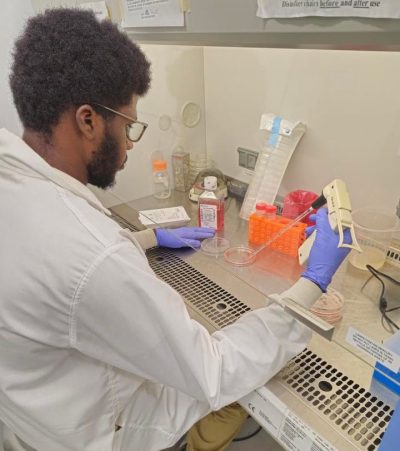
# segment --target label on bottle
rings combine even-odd
[[[216,205],[208,204],[200,204],[199,207],[199,211],[200,227],[208,227],[212,228],[217,229],[217,207]]]

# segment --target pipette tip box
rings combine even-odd
[[[169,227],[177,227],[185,225],[190,222],[190,218],[187,213],[183,206],[177,206],[175,207],[170,207],[161,209],[145,210],[139,211],[139,219],[142,224],[148,228]]]

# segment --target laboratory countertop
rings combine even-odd
[[[369,273],[352,267],[346,260],[335,276],[331,286],[341,292],[345,300],[343,320],[336,324],[332,341],[328,341],[320,335],[314,333],[308,349],[359,386],[368,391],[375,362],[372,358],[355,348],[347,342],[346,337],[349,327],[351,326],[379,343],[391,335],[382,326],[378,304],[379,282],[372,280],[362,289],[369,277]],[[273,293],[280,293],[292,285],[300,276],[303,270],[295,258],[284,255],[269,249],[262,250],[253,265],[245,267],[235,267],[225,261],[223,255],[217,257],[208,255],[203,252],[190,249],[173,250],[175,255],[232,295],[253,309],[265,306],[267,296]],[[332,428],[328,428],[326,422],[316,410],[310,409],[299,396],[287,389],[277,376],[266,385],[298,415],[323,434],[330,441],[342,444],[337,449],[360,449],[350,446],[348,437],[344,438],[341,431],[338,435]],[[138,220],[138,211],[182,205],[192,220],[190,225],[197,226],[197,204],[190,201],[186,193],[174,192],[169,199],[161,200],[150,197],[134,200],[112,207],[112,212],[139,229],[144,228]],[[247,221],[240,219],[239,214],[241,202],[235,198],[228,198],[225,203],[225,224],[223,232],[217,234],[229,240],[231,246],[242,244],[247,245]],[[208,318],[194,309],[186,302],[190,314],[212,332],[220,327]],[[384,270],[396,277],[400,269],[387,264]],[[394,312],[393,320],[400,322],[400,313]]]

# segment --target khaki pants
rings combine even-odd
[[[208,415],[199,421],[191,428],[187,434],[187,451],[221,451],[226,450],[239,431],[247,417],[247,412],[244,411],[239,404],[234,403]]]
[[[187,451],[221,451],[226,450],[240,429],[247,417],[247,413],[241,408],[239,404],[235,403],[223,408],[218,411],[210,413],[193,425],[187,434]],[[36,451],[26,444],[0,422],[0,451]],[[171,447],[171,451],[176,449],[176,447]]]

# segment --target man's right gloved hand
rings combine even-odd
[[[335,273],[338,268],[350,251],[350,248],[338,248],[339,235],[333,231],[329,223],[328,216],[328,212],[326,208],[322,208],[318,210],[316,215],[309,216],[312,221],[315,216],[316,224],[315,228],[316,232],[316,237],[310,252],[307,269],[301,276],[313,282],[320,287],[323,292],[325,292]],[[344,243],[351,244],[351,237],[349,229],[344,231]],[[307,229],[308,233],[312,231],[313,227]]]

